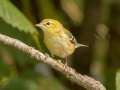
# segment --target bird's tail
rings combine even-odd
[[[77,46],[76,44],[75,48],[84,47],[88,47],[88,46],[83,44],[77,43]]]

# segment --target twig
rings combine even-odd
[[[77,72],[73,69],[71,67],[67,66],[64,68],[64,64],[60,62],[59,62],[52,58],[43,54],[43,53],[37,50],[32,47],[29,46],[18,40],[7,36],[2,34],[0,34],[0,42],[5,44],[8,45],[12,46],[28,54],[32,57],[39,61],[41,61],[49,65],[53,68],[57,70],[63,74],[69,79],[73,82],[81,86],[82,86],[88,90],[106,90],[104,86],[98,81],[97,81],[94,79],[85,75],[81,75],[81,74]]]

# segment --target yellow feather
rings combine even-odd
[[[76,40],[73,36],[71,32],[64,28],[63,26],[59,21],[51,19],[45,19],[42,21],[40,22],[42,23],[35,25],[41,28],[43,30],[44,34],[44,42],[46,46],[52,55],[53,55],[57,56],[61,58],[65,58],[70,55],[76,50],[74,49],[80,46],[84,46],[82,44],[78,44]]]

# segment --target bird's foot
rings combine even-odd
[[[64,69],[66,69],[67,65],[68,67],[67,59],[66,57],[64,65]]]
[[[45,53],[45,60],[49,57],[51,56],[47,53]]]

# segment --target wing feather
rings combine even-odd
[[[86,45],[84,45],[77,42],[77,41],[70,31],[66,29],[64,29],[64,32],[68,35],[69,39],[71,42],[71,43],[75,44],[75,48],[82,47],[80,46],[89,47]]]

